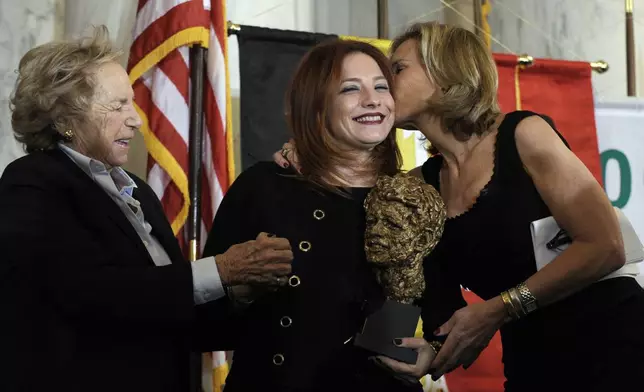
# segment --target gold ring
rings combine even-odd
[[[291,150],[287,148],[283,148],[281,152],[282,157],[286,159],[289,159],[287,158],[288,154]]]

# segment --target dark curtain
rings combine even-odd
[[[239,45],[241,90],[240,94],[241,128],[240,133],[242,170],[246,169],[259,161],[272,160],[272,154],[281,148],[282,144],[291,136],[284,117],[285,92],[294,71],[300,60],[309,49],[326,39],[337,38],[337,35],[320,34],[245,26],[241,26],[241,30],[237,32]]]

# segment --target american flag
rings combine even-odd
[[[191,45],[200,45],[208,49],[204,88],[204,118],[201,190],[201,250],[212,224],[215,212],[234,177],[229,92],[226,57],[227,33],[225,14],[225,0],[139,0],[127,70],[134,90],[137,110],[143,121],[141,129],[148,152],[147,181],[160,199],[167,217],[183,249],[187,251],[184,228],[188,215],[189,200],[188,173],[188,154],[190,79],[190,61],[189,50]],[[213,390],[220,390],[227,372],[227,366],[224,353],[218,352],[209,357],[213,364]]]

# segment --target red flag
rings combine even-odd
[[[547,115],[552,118],[557,128],[567,140],[571,148],[584,163],[599,182],[602,183],[602,178],[596,128],[590,64],[586,62],[568,61],[545,59],[535,59],[534,64],[519,71],[519,78],[521,102],[523,110],[528,110]]]
[[[494,58],[496,62],[499,75],[499,99],[502,111],[527,110],[546,115],[552,118],[558,131],[566,138],[571,148],[601,184],[602,178],[594,112],[594,102],[591,77],[591,68],[589,63],[546,59],[534,59],[532,66],[519,66],[517,55],[495,54]]]

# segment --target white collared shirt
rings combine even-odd
[[[152,229],[151,225],[146,221],[139,201],[133,198],[133,191],[137,186],[130,176],[120,166],[108,170],[103,163],[79,153],[63,143],[59,143],[59,148],[96,183],[103,189],[118,206],[136,231],[149,253],[155,265],[160,266],[168,265],[172,262],[164,248],[151,233]],[[195,304],[201,304],[221,298],[226,294],[213,256],[191,262]]]

